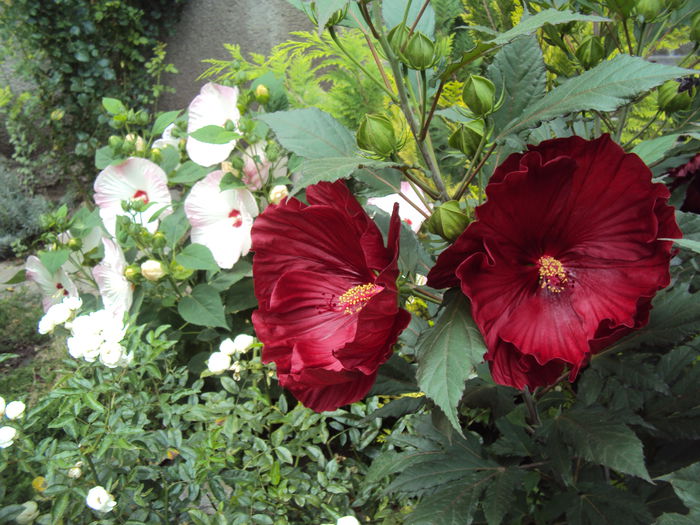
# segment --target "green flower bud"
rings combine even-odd
[[[476,152],[484,134],[484,122],[481,120],[475,120],[459,127],[449,138],[448,142],[450,146],[460,151],[469,157],[473,156]]]
[[[692,17],[690,25],[690,39],[696,42],[696,43],[700,43],[700,11],[697,11]]]
[[[635,0],[605,0],[605,3],[609,9],[620,15],[624,18],[629,16],[635,6]]]
[[[422,33],[417,31],[410,38],[404,52],[402,57],[410,68],[417,70],[424,70],[432,66],[435,60],[435,45],[432,40]]]
[[[269,91],[267,87],[263,84],[259,84],[255,89],[254,93],[256,101],[260,104],[264,105],[269,101],[270,97]]]
[[[604,57],[605,53],[603,44],[599,36],[591,36],[584,40],[576,51],[576,56],[581,63],[586,69],[590,69],[599,63]]]
[[[360,149],[376,154],[382,157],[387,157],[399,150],[398,143],[391,120],[387,116],[376,114],[366,114],[360,122],[356,137],[357,144]]]
[[[428,227],[429,231],[438,235],[449,241],[453,241],[457,239],[469,224],[470,220],[466,212],[460,208],[458,201],[452,200],[446,202],[438,207],[431,216],[428,222]]]
[[[149,157],[154,163],[159,164],[162,160],[162,154],[160,149],[158,148],[152,148],[150,152]]]
[[[474,75],[470,75],[464,84],[462,96],[463,101],[473,114],[477,116],[483,116],[487,115],[493,111],[495,104],[495,85],[490,80],[480,76]]]
[[[108,140],[108,144],[111,149],[115,151],[117,151],[122,147],[124,143],[124,139],[121,136],[111,135]]]
[[[68,240],[67,245],[70,250],[75,251],[79,251],[82,247],[83,243],[81,239],[77,238],[72,238]]]
[[[325,27],[330,27],[334,26],[338,24],[345,18],[347,11],[347,6],[343,9],[337,10],[331,14],[326,23]],[[308,4],[302,4],[306,6],[303,9],[310,20],[314,25],[318,25],[318,14],[316,6],[316,2],[313,1]]]
[[[130,265],[125,268],[124,274],[127,280],[131,282],[138,282],[140,275],[140,267],[137,265]]]
[[[193,274],[193,270],[185,268],[185,267],[175,262],[171,263],[169,270],[172,276],[177,280],[183,280],[188,278]]]
[[[638,0],[636,5],[637,13],[643,16],[645,21],[652,21],[661,14],[664,10],[664,4],[663,0]]]
[[[396,55],[403,60],[403,51],[405,50],[406,44],[410,30],[408,26],[400,24],[394,27],[388,34],[388,38],[390,46]]]
[[[232,158],[230,162],[231,166],[231,171],[233,172],[242,170],[244,166],[244,161],[241,157],[237,157],[237,156]]]
[[[157,248],[161,248],[164,247],[167,241],[166,237],[164,233],[158,231],[154,233],[152,239],[152,243],[153,247]]]
[[[685,91],[681,93],[678,92],[679,83],[672,80],[663,84],[658,91],[658,105],[660,109],[667,113],[671,113],[684,110],[689,108],[692,102],[692,97],[689,91]]]

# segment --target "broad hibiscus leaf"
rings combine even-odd
[[[670,134],[641,142],[634,147],[631,152],[636,154],[648,165],[656,162],[664,158],[665,154],[674,146],[680,134]]]
[[[626,474],[634,475],[651,482],[649,475],[645,466],[642,443],[634,432],[624,424],[613,420],[610,414],[601,409],[573,409],[564,412],[555,419],[556,428],[567,442],[572,445],[574,454],[584,459],[610,468]]]
[[[674,239],[674,242],[684,249],[688,249],[700,254],[700,242],[698,241],[687,239]]]
[[[511,507],[511,502],[514,501],[513,494],[517,487],[522,485],[525,477],[531,474],[537,480],[538,476],[535,472],[527,473],[521,469],[515,468],[507,468],[504,470],[498,470],[486,489],[482,504],[483,509],[488,525],[500,525]]]
[[[485,474],[475,475],[473,480],[456,482],[446,486],[441,490],[424,498],[415,508],[413,512],[406,518],[405,525],[423,525],[429,523],[433,525],[460,525],[471,524],[476,507],[484,487]]]
[[[178,312],[185,321],[201,326],[228,328],[225,317],[223,304],[219,295],[215,288],[205,284],[200,284],[193,289],[191,295],[183,297],[178,304]]]
[[[667,475],[657,478],[671,483],[676,494],[691,511],[700,513],[700,461]]]
[[[649,62],[641,58],[627,55],[618,55],[611,60],[602,62],[594,68],[578,76],[567,80],[550,92],[517,118],[510,122],[494,139],[500,140],[509,134],[517,132],[523,129],[535,127],[539,123],[569,113],[588,110],[613,111],[635,97],[671,79],[694,73],[692,70]]]
[[[631,491],[618,488],[610,484],[600,483],[584,483],[578,483],[576,488],[555,496],[549,504],[549,511],[554,510],[554,514],[558,514],[565,509],[567,525],[606,525],[652,523],[652,517],[643,501]],[[564,521],[552,519],[551,523]]]
[[[163,134],[165,128],[174,122],[182,112],[182,110],[175,110],[162,113],[156,119],[153,125],[151,132],[152,136],[157,136]]]
[[[482,337],[471,316],[469,303],[463,295],[456,293],[448,301],[447,307],[433,327],[425,332],[419,343],[418,351],[419,361],[417,376],[419,386],[443,411],[456,430],[461,433],[461,427],[458,420],[457,407],[463,393],[465,380],[475,371],[475,366],[482,361],[487,350]]]
[[[176,257],[176,262],[188,269],[197,270],[208,270],[216,272],[220,269],[209,248],[201,244],[193,243],[184,248]]]
[[[39,251],[38,255],[41,262],[51,274],[58,271],[61,266],[67,261],[70,255],[70,250],[64,249],[61,250]]]
[[[264,114],[256,117],[267,124],[274,132],[282,146],[300,156],[309,159],[317,159],[331,157],[352,157],[357,150],[353,134],[329,114],[315,108],[300,109]]]
[[[406,4],[406,0],[384,0],[382,3],[382,14],[387,27],[391,29],[402,22]],[[432,6],[428,4],[419,21],[415,29],[425,34],[430,37],[434,36],[435,24],[435,13]],[[406,22],[408,26],[412,26],[425,2],[414,1],[410,4]]]
[[[342,157],[329,157],[314,159],[307,159],[302,162],[299,168],[301,173],[301,177],[295,184],[291,192],[292,196],[302,189],[308,186],[322,181],[333,182],[340,179],[348,177],[361,166],[365,167],[380,168],[391,167],[391,163],[384,162],[363,158],[357,155],[351,155]]]
[[[522,35],[529,35],[546,24],[556,25],[576,21],[602,22],[609,21],[608,18],[592,15],[586,15],[565,10],[550,9],[546,9],[534,15],[523,18],[520,23],[508,31],[501,34],[496,38],[488,43],[500,45],[507,43]]]

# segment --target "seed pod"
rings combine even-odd
[[[658,17],[664,10],[664,2],[661,0],[638,0],[636,5],[637,13],[643,16],[645,21],[651,21]]]
[[[464,83],[462,95],[462,99],[466,106],[477,116],[481,117],[487,115],[493,111],[495,104],[495,85],[489,79],[476,75],[470,75]]]
[[[484,122],[481,120],[475,120],[459,127],[449,138],[448,142],[450,146],[460,151],[469,157],[473,156],[476,152],[484,134]]]
[[[407,65],[411,68],[417,70],[424,70],[430,67],[434,64],[435,56],[435,45],[432,40],[422,33],[417,31],[410,37],[403,56]]]
[[[438,207],[431,216],[428,222],[428,230],[438,235],[449,241],[453,241],[457,239],[466,228],[470,221],[469,217],[464,210],[460,208],[458,201],[452,200],[446,202]]]
[[[360,149],[376,154],[382,157],[387,157],[399,150],[398,143],[392,123],[386,116],[378,114],[366,114],[360,122],[356,137],[357,144]]]

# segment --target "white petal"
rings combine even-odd
[[[132,200],[139,192],[145,192],[150,206],[140,216],[138,221],[153,233],[157,228],[157,224],[150,222],[151,217],[161,209],[166,208],[159,217],[163,217],[171,213],[171,198],[167,185],[167,176],[161,167],[147,159],[139,158],[129,158],[121,164],[105,168],[97,177],[94,184],[95,196],[95,201],[100,210],[100,215],[107,231],[114,236],[116,225],[116,216],[125,215],[120,202]]]
[[[25,267],[26,273],[26,278],[35,282],[40,288],[43,298],[42,303],[44,311],[48,311],[51,306],[62,302],[65,297],[78,297],[77,287],[62,268],[52,274],[41,262],[38,257],[32,255],[28,257]]]
[[[213,83],[208,83],[201,88],[200,93],[190,104],[188,111],[188,134],[209,125],[224,126],[228,119],[237,125],[240,115],[237,107],[238,89],[224,86]],[[198,164],[206,167],[222,162],[228,157],[236,143],[235,139],[225,144],[210,144],[188,137],[186,147],[187,152],[191,160]]]
[[[258,190],[268,181],[271,164],[267,159],[264,150],[264,143],[258,143],[248,147],[244,153],[244,165],[242,171],[242,178],[244,183],[252,190]],[[257,162],[254,158],[257,157]]]
[[[111,239],[103,239],[105,254],[103,259],[93,270],[93,275],[98,285],[105,309],[118,319],[122,319],[124,313],[128,311],[132,304],[133,294],[132,286],[125,277],[126,262],[121,248]]]
[[[425,219],[424,215],[397,193],[388,195],[383,197],[373,197],[368,199],[368,204],[373,205],[390,214],[392,213],[394,204],[399,203],[399,217],[408,224],[414,232],[418,232],[422,223]],[[401,182],[401,192],[405,197],[429,215],[432,212],[423,204],[421,199],[408,182]]]

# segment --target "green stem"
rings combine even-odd
[[[628,19],[624,17],[623,22],[623,26],[624,32],[628,47],[629,54],[632,55],[634,54],[631,37],[629,30],[628,23]]]
[[[85,458],[92,473],[95,480],[96,485],[98,486],[102,486],[102,483],[101,483],[94,464],[90,455],[85,453],[82,454]]]
[[[425,70],[420,70],[421,90],[421,98],[420,102],[421,106],[421,122],[419,135],[418,140],[420,140],[423,135],[422,129],[424,129],[427,115],[427,79],[426,75]]]
[[[171,285],[178,297],[178,298],[182,298],[183,296],[178,287],[177,284],[173,278],[172,275],[168,274],[167,277],[168,281]]]
[[[459,200],[464,194],[476,174],[480,172],[486,162],[496,148],[495,142],[489,149],[476,166],[472,170],[471,168],[460,186],[454,196],[454,200]],[[480,144],[474,159],[477,158],[484,146],[483,140]]]
[[[433,303],[438,305],[442,304],[442,297],[437,296],[423,290],[418,287],[413,285],[409,285],[410,290],[411,294],[415,296]]]
[[[647,122],[641,130],[637,133],[628,141],[623,145],[623,149],[627,149],[630,145],[646,131],[648,130],[651,125],[655,122],[661,113],[661,110],[658,110],[654,116]]]
[[[525,387],[522,392],[523,396],[523,399],[528,411],[528,423],[533,426],[537,426],[541,424],[536,405],[532,395],[528,387]]]
[[[441,79],[440,83],[436,92],[433,98],[433,101],[429,112],[427,116],[424,121],[423,126],[421,130],[419,140],[422,141],[424,140],[430,125],[440,97],[445,84],[445,79]]]

